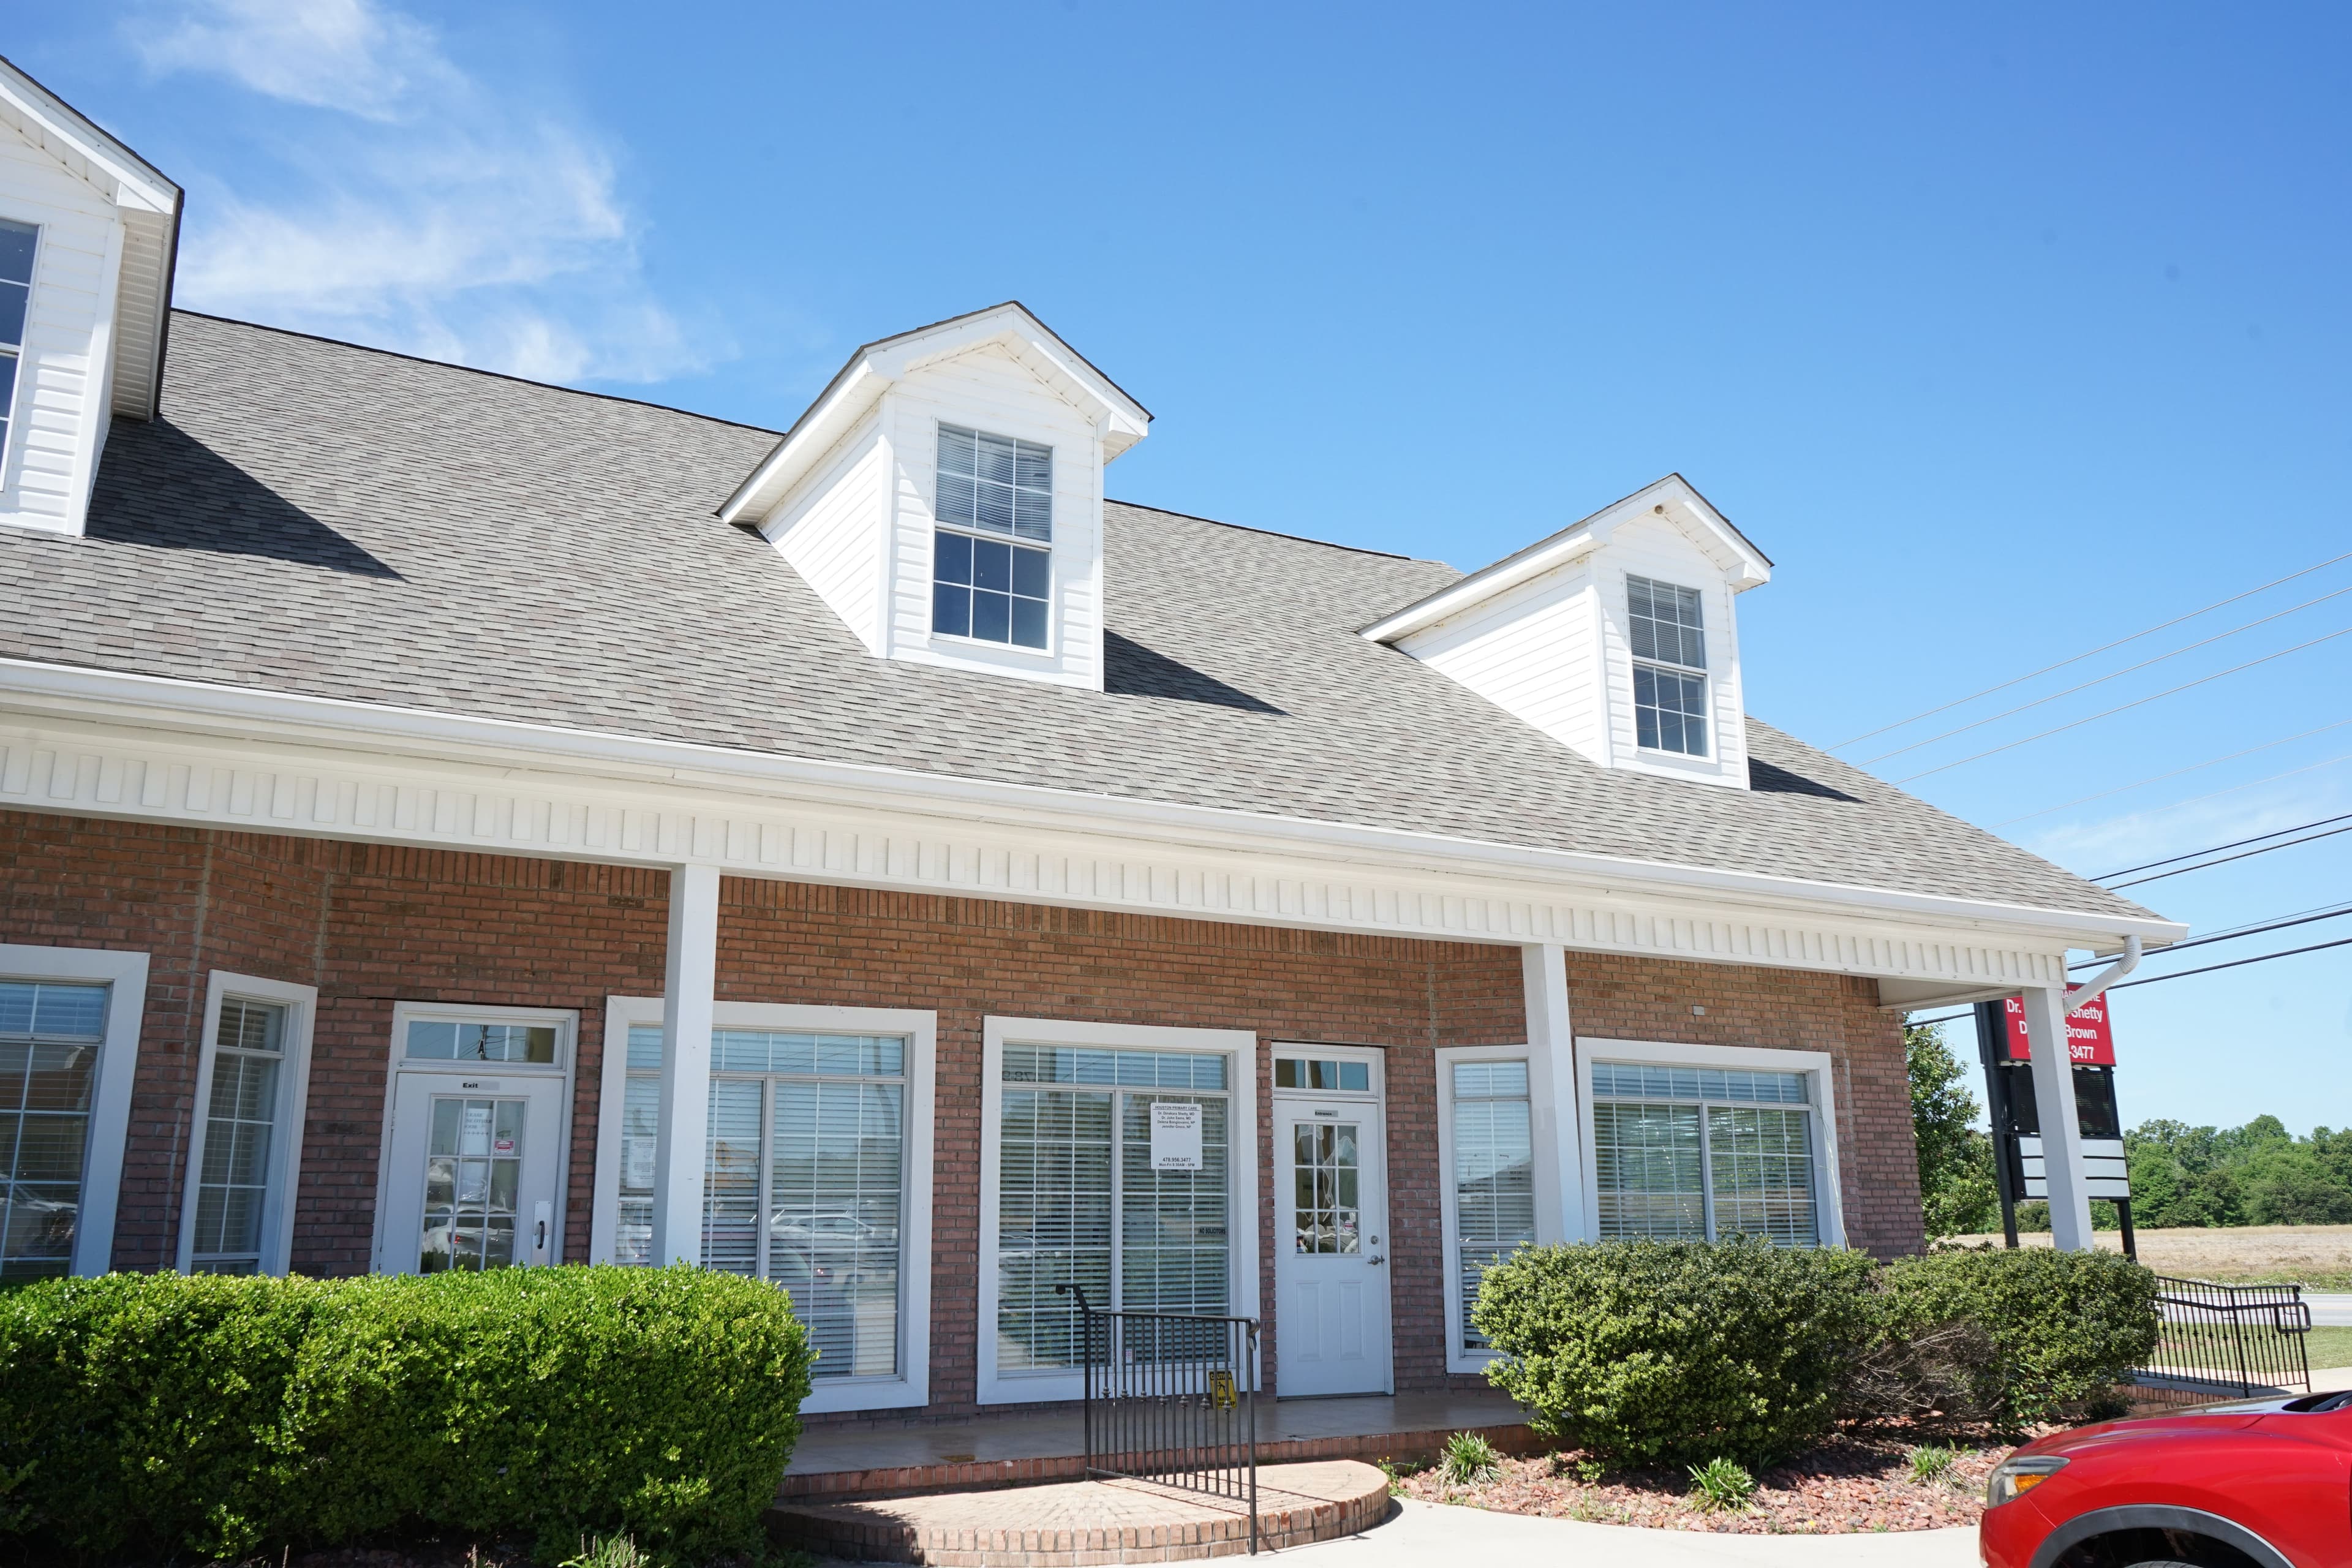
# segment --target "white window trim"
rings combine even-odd
[[[1259,1171],[1264,1158],[1256,1102],[1257,1035],[1246,1030],[1127,1025],[988,1016],[983,1026],[978,1342],[977,1403],[986,1405],[1067,1401],[1083,1397],[1081,1373],[998,1373],[995,1328],[999,1292],[995,1260],[998,1248],[1003,1052],[1008,1044],[1223,1053],[1227,1056],[1232,1135],[1229,1161],[1235,1185],[1231,1198],[1234,1298],[1226,1309],[1232,1316],[1256,1318],[1260,1316]]]
[[[906,1140],[898,1376],[828,1379],[814,1384],[800,1408],[808,1413],[918,1408],[929,1404],[930,1305],[937,1021],[935,1011],[718,1001],[714,1005],[713,1027],[898,1035],[908,1039],[903,1123]],[[635,1025],[660,1025],[663,998],[615,995],[607,997],[592,1206],[590,1260],[600,1264],[613,1262],[616,1237],[621,1125],[625,1096],[628,1029]]]
[[[372,1271],[384,1271],[384,1219],[394,1175],[392,1131],[400,1076],[404,1071],[446,1075],[493,1071],[500,1077],[560,1078],[563,1082],[551,1257],[560,1262],[563,1256],[576,1088],[575,1075],[578,1011],[496,1005],[473,1005],[394,1001],[379,1142],[379,1164],[371,1257]],[[476,1065],[424,1058],[410,1062],[404,1053],[409,1022],[430,1019],[515,1025],[553,1025],[557,1030],[555,1064],[503,1062]]]
[[[1547,1202],[1544,1194],[1560,1192],[1560,1163],[1556,1139],[1545,1135],[1552,1086],[1543,1054],[1526,1045],[1438,1047],[1435,1053],[1438,1081],[1438,1133],[1447,1363],[1448,1373],[1480,1373],[1501,1352],[1464,1349],[1465,1325],[1458,1289],[1461,1247],[1458,1226],[1458,1196],[1454,1180],[1453,1067],[1460,1062],[1517,1061],[1528,1066],[1532,1178],[1535,1188],[1536,1245],[1545,1246],[1561,1243],[1558,1202]]]
[[[1061,657],[1058,549],[1063,503],[1060,486],[1061,461],[1059,443],[970,425],[954,426],[972,433],[1046,447],[1055,476],[1046,491],[1053,511],[1053,536],[1045,541],[1025,540],[941,518],[939,510],[939,447],[941,431],[953,422],[932,418],[932,446],[929,471],[931,488],[924,499],[933,531],[945,531],[968,539],[997,542],[1044,552],[1048,561],[1047,642],[1044,647],[940,632],[932,625],[933,612],[927,598],[923,633],[926,642],[954,650],[972,650],[989,654],[1009,654],[1039,663],[1058,664]],[[931,541],[924,582],[937,584],[936,540]]]
[[[1817,1156],[1814,1167],[1815,1198],[1822,1247],[1845,1246],[1834,1095],[1833,1058],[1823,1052],[1772,1048],[1633,1041],[1580,1037],[1576,1042],[1576,1088],[1585,1206],[1584,1235],[1597,1239],[1600,1235],[1591,1067],[1598,1060],[1651,1065],[1803,1073],[1809,1077],[1809,1106]]]
[[[18,438],[24,421],[17,416],[20,409],[29,412],[31,405],[26,376],[33,356],[29,342],[20,341],[12,351],[16,363],[7,405],[0,408],[0,418],[6,422],[0,429],[0,497],[13,497],[16,491],[26,444]],[[51,221],[19,215],[19,208],[0,209],[0,216],[35,228],[37,236],[28,288],[24,337],[29,340],[33,326],[32,299],[41,291],[41,273]]]
[[[105,1026],[93,1091],[71,1273],[84,1277],[106,1274],[110,1268],[130,1109],[142,1023],[150,958],[144,952],[0,943],[0,978],[34,982],[99,982],[110,985]]]
[[[279,1131],[269,1156],[262,1222],[259,1274],[282,1275],[289,1272],[318,990],[312,986],[215,970],[210,974],[196,1079],[175,1267],[184,1273],[192,1269],[194,1239],[212,1085],[217,1054],[218,1022],[224,1002],[231,996],[281,1005],[286,1009],[280,1052],[282,1064],[274,1121]]]

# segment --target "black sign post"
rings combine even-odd
[[[1995,1173],[2006,1245],[2012,1249],[2020,1246],[2015,1208],[2027,1191],[2021,1139],[2040,1136],[2038,1110],[2030,1063],[2011,1058],[2003,1002],[1978,1003],[1975,1011],[1980,1058],[1985,1069],[1989,1119],[1994,1141]],[[2112,1066],[2075,1065],[2073,1069],[2079,1135],[2086,1141],[2120,1142],[2122,1133]],[[2137,1261],[2136,1238],[2128,1196],[2104,1199],[2116,1204],[2124,1254]]]

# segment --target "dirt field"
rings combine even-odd
[[[2139,1229],[2137,1234],[2138,1259],[2160,1274],[2227,1282],[2299,1282],[2317,1289],[2352,1290],[2352,1226],[2205,1228]],[[2121,1250],[2119,1232],[2097,1232],[2097,1244],[2110,1250]],[[2043,1233],[2021,1236],[2025,1246],[2050,1246],[2051,1237]],[[1959,1239],[1969,1244],[2000,1243],[1997,1234]]]

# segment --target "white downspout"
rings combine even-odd
[[[2142,957],[2142,938],[2137,935],[2126,936],[2124,952],[2116,961],[2084,985],[2067,992],[2068,1012],[2075,1011],[2095,1000],[2109,987],[2133,972]]]

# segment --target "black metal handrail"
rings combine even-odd
[[[2311,1384],[2306,1342],[2312,1319],[2300,1285],[2230,1285],[2210,1281],[2158,1277],[2158,1344],[2137,1379],[2145,1388],[2189,1398],[2251,1397],[2278,1390],[2308,1392]]]
[[[1086,1474],[1143,1479],[1230,1500],[1247,1506],[1251,1554],[1260,1550],[1255,1396],[1259,1327],[1256,1319],[1096,1309],[1077,1284],[1056,1284],[1055,1292],[1074,1298],[1081,1319]]]

